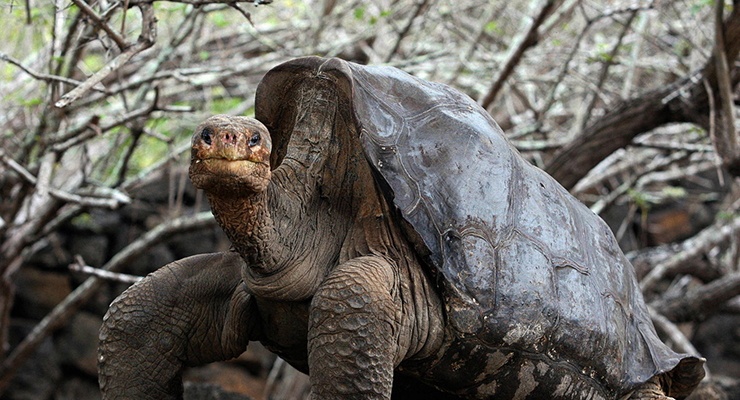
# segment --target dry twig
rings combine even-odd
[[[156,22],[151,4],[139,4],[142,15],[142,33],[136,43],[128,47],[120,54],[103,67],[103,68],[88,78],[85,82],[63,96],[60,100],[55,103],[55,107],[60,108],[64,108],[79,98],[104,79],[117,70],[127,64],[130,59],[138,53],[152,46],[156,37],[156,30],[155,26]]]
[[[94,276],[104,280],[131,284],[135,284],[143,279],[143,277],[109,271],[104,269],[96,268],[86,265],[86,264],[80,255],[75,255],[75,262],[69,265],[69,269],[72,271]]]
[[[495,100],[505,82],[512,73],[527,49],[537,44],[540,38],[537,36],[538,29],[545,19],[557,6],[554,0],[544,0],[542,4],[537,9],[537,13],[533,16],[528,28],[522,32],[518,38],[514,40],[505,59],[493,80],[493,82],[485,95],[480,99],[480,105],[487,110]],[[532,0],[536,3],[540,0]]]
[[[65,325],[68,320],[98,289],[102,282],[98,276],[91,276],[79,286],[49,313],[13,351],[4,361],[0,367],[0,393],[4,392],[13,377],[22,364],[45,338],[55,330]],[[115,272],[147,250],[156,244],[176,234],[215,226],[216,224],[210,212],[204,212],[191,216],[184,216],[171,220],[165,221],[136,240],[128,245],[108,261],[101,269],[106,271]]]

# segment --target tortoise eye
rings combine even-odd
[[[249,144],[250,147],[253,147],[259,145],[261,137],[259,133],[254,133],[250,139]]]
[[[211,136],[213,135],[213,131],[208,127],[207,127],[202,130],[201,135],[200,135],[202,139],[207,145],[211,145],[212,143]]]

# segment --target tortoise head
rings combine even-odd
[[[271,176],[270,167],[271,137],[266,127],[256,119],[238,116],[217,115],[209,118],[196,128],[192,138],[191,157],[189,176],[195,187],[202,189],[210,194],[223,195],[242,195],[261,192],[267,188]]]

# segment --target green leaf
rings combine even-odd
[[[21,99],[21,104],[27,107],[31,107],[36,106],[42,103],[42,99],[40,98],[32,98],[30,99]]]
[[[716,214],[716,219],[720,220],[724,220],[727,221],[733,219],[737,214],[733,212],[727,211],[721,211]]]
[[[715,4],[714,0],[702,0],[690,6],[690,12],[694,15],[696,14],[703,9],[703,8],[708,6],[713,7]]]
[[[354,10],[354,15],[355,19],[359,20],[363,20],[365,13],[365,8],[364,6],[360,6]]]
[[[211,112],[216,114],[220,114],[225,113],[235,108],[244,101],[244,99],[238,98],[221,98],[219,99],[213,99],[211,108]]]
[[[223,13],[217,12],[212,14],[214,23],[217,27],[224,27],[229,25],[230,23],[225,17]]]
[[[105,64],[103,56],[99,54],[89,54],[84,57],[83,61],[87,68],[89,68],[92,72],[96,72],[103,68]]]
[[[650,208],[650,199],[648,195],[644,193],[640,192],[633,189],[628,189],[627,194],[631,201],[641,209],[646,210]]]
[[[502,33],[500,29],[499,30],[497,21],[492,21],[488,23],[487,23],[484,28],[485,32],[490,34],[493,33],[500,34]]]

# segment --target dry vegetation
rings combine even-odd
[[[718,0],[521,0],[311,1],[277,0],[269,4],[207,0],[156,1],[152,0],[1,0],[0,30],[6,33],[0,46],[0,325],[0,395],[41,340],[66,324],[100,286],[103,278],[93,275],[80,285],[17,346],[9,347],[7,338],[16,287],[15,275],[65,227],[97,208],[116,209],[138,202],[129,191],[154,171],[169,170],[186,164],[191,128],[211,113],[252,114],[255,85],[266,71],[281,62],[304,55],[336,56],[363,63],[392,65],[425,79],[448,83],[479,101],[495,118],[524,156],[554,176],[610,224],[635,264],[659,331],[679,350],[693,352],[692,335],[712,314],[735,315],[740,311],[740,213],[740,148],[737,119],[740,37],[740,3]],[[124,271],[128,262],[172,234],[214,226],[208,213],[187,214],[176,190],[155,227],[104,261],[103,270]]]

